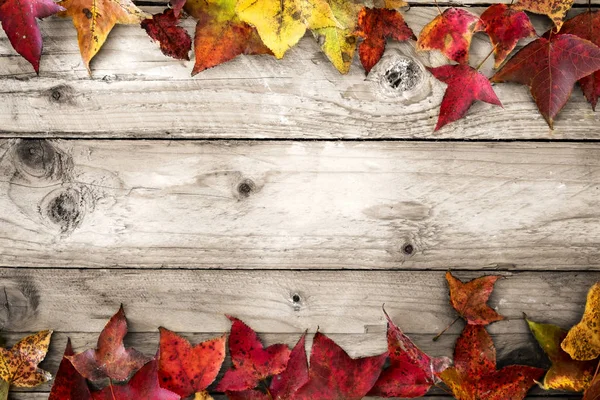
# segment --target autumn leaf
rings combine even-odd
[[[324,0],[238,0],[236,8],[237,14],[241,20],[255,26],[265,45],[270,49],[277,58],[282,58],[286,51],[295,45],[304,35],[307,28],[312,30],[333,27],[344,27],[339,25],[328,2]]]
[[[290,356],[286,369],[281,373],[272,377],[270,385],[268,389],[260,387],[256,389],[234,392],[227,392],[227,395],[230,400],[286,400],[293,399],[296,392],[301,387],[308,381],[308,365],[305,347],[305,340],[306,334],[303,335],[292,350]]]
[[[504,400],[509,399],[514,400],[523,399],[528,391],[543,374],[544,370],[528,366],[512,365],[496,371],[496,351],[492,340],[483,325],[473,325],[467,324],[456,342],[454,356],[454,366],[447,369],[439,375],[458,400]]]
[[[221,391],[241,391],[254,388],[263,380],[271,376],[276,375],[285,370],[290,356],[290,349],[285,345],[281,344],[277,344],[264,348],[255,331],[238,319],[228,316],[229,319],[233,322],[228,341],[230,353],[233,365],[225,374],[215,389]]]
[[[272,54],[270,50],[263,44],[256,30],[251,26],[239,19],[234,10],[238,0],[188,0],[186,4],[185,9],[188,13],[198,20],[195,33],[194,44],[196,59],[192,75],[225,62],[229,61],[242,54]]]
[[[399,41],[403,41],[416,38],[413,32],[406,23],[401,13],[397,11],[383,8],[373,9],[364,7],[360,12],[358,16],[358,26],[357,35],[364,38],[359,47],[359,57],[364,68],[367,73],[379,62],[384,53],[386,45],[386,38],[392,38]]]
[[[432,386],[440,380],[437,376],[451,364],[451,360],[446,357],[432,358],[420,350],[402,331],[391,319],[387,313],[383,310],[388,322],[387,332],[388,350],[390,362],[390,366],[384,370],[372,389],[369,393],[370,396],[411,398],[424,396]]]
[[[528,319],[526,319],[530,329],[536,339],[552,363],[552,365],[545,375],[542,387],[547,390],[553,389],[580,392],[589,386],[594,374],[598,361],[578,361],[574,360],[565,352],[561,349],[560,344],[568,332],[555,325],[537,323]]]
[[[546,15],[552,20],[558,32],[560,30],[564,19],[567,13],[571,8],[575,0],[520,0],[513,6],[517,9],[529,11],[533,13]]]
[[[572,359],[584,361],[589,360],[593,360],[600,356],[600,282],[598,282],[591,287],[588,293],[584,313],[581,321],[570,329],[567,335],[561,344],[562,349],[571,356]]]
[[[409,5],[408,3],[403,0],[384,0],[382,8],[393,9],[397,9],[405,7]]]
[[[453,308],[466,320],[468,324],[479,325],[486,325],[504,318],[486,304],[497,280],[503,277],[491,275],[477,278],[465,283],[456,278],[448,270],[446,277],[450,291],[450,302]]]
[[[583,400],[599,400],[600,398],[600,375],[596,373],[590,385],[585,391],[583,396]]]
[[[494,4],[486,9],[484,13],[480,16],[481,25],[477,30],[484,30],[489,36],[494,49],[495,61],[495,68],[498,68],[515,47],[520,39],[530,37],[536,36],[536,32],[529,18],[525,12],[505,4]]]
[[[141,26],[153,40],[159,43],[161,51],[166,55],[176,59],[189,60],[189,52],[191,49],[191,38],[184,28],[178,26],[179,18],[174,9],[169,9],[161,13],[155,14],[150,18],[145,19],[141,22]]]
[[[600,11],[587,11],[576,16],[564,22],[560,34],[571,34],[590,41],[600,47]],[[578,81],[586,98],[591,104],[594,111],[600,94],[600,70],[582,78]]]
[[[160,387],[157,372],[158,366],[156,360],[152,360],[144,365],[126,384],[111,384],[98,392],[92,392],[92,396],[94,400],[113,400],[117,399],[130,400],[136,400],[140,399],[149,400],[179,400],[180,396],[166,389]]]
[[[469,50],[473,34],[482,28],[479,22],[479,17],[464,9],[460,8],[448,8],[422,29],[417,44],[418,50],[431,50],[436,49],[440,51],[449,59],[462,64],[468,63],[469,57]]]
[[[507,62],[492,78],[492,82],[515,82],[528,86],[540,112],[553,129],[554,119],[567,102],[576,81],[600,69],[600,48],[588,41],[573,35],[562,34],[560,35],[550,35],[549,39],[542,37],[531,43],[522,49]]]
[[[127,322],[122,305],[119,310],[108,322],[99,336],[96,349],[90,349],[84,352],[71,356],[67,357],[80,374],[91,381],[97,381],[107,378],[118,381],[125,381],[137,370],[152,359],[132,348],[126,349],[123,344],[123,340],[127,332]]]
[[[161,386],[185,398],[197,392],[205,391],[210,384],[216,379],[225,358],[225,335],[192,346],[188,340],[167,329],[160,327],[160,340],[158,362],[158,374]]]
[[[311,352],[308,382],[298,390],[293,400],[358,400],[363,398],[371,389],[377,380],[387,357],[387,352],[377,356],[353,359],[340,347],[332,340],[318,331],[314,337]]]
[[[42,37],[36,18],[45,18],[64,10],[64,8],[50,0],[4,0],[0,2],[0,21],[5,32],[14,49],[29,62],[30,62],[34,69],[39,75],[39,66],[42,50]]]
[[[69,338],[67,342],[66,348],[53,384],[48,400],[87,400],[91,399],[91,394],[85,378],[75,369],[70,361],[66,357],[74,355],[70,338]]]
[[[9,349],[4,348],[0,348],[0,379],[2,383],[0,385],[0,399],[6,399],[8,395],[9,386],[29,388],[38,386],[50,380],[52,377],[50,373],[39,368],[38,365],[45,357],[49,347],[52,331],[48,330],[44,330],[34,334],[24,337]]]
[[[90,65],[90,61],[98,52],[106,40],[113,27],[117,24],[140,24],[144,19],[152,17],[145,13],[135,6],[131,0],[64,0],[58,3],[67,10],[60,15],[72,17],[74,25],[78,34],[78,41],[81,55],[86,67],[91,75]]]
[[[477,101],[482,101],[499,106],[503,106],[496,95],[487,77],[477,70],[467,65],[459,64],[457,65],[445,65],[440,67],[427,69],[438,79],[448,85],[441,103],[440,112],[435,130],[438,130],[447,124],[460,119],[465,116],[470,107]],[[489,311],[483,311],[490,308],[485,305],[486,297],[484,302],[480,304],[475,300],[469,304],[469,308],[464,312],[469,313],[469,309],[478,308],[482,309],[481,312],[489,313]],[[454,290],[457,296],[459,286],[456,279],[452,277],[451,292]],[[466,304],[461,305],[461,308],[467,308]]]

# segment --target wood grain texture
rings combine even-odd
[[[20,267],[78,267],[296,269],[437,269],[584,270],[600,268],[599,192],[600,168],[600,144],[357,142],[315,142],[71,141],[32,141],[4,140],[0,145],[0,254],[0,265]]]
[[[69,19],[49,18],[41,23],[45,43],[41,77],[37,78],[26,61],[13,52],[5,36],[0,37],[0,77],[3,83],[0,95],[0,136],[140,138],[335,138],[522,139],[599,139],[600,114],[594,113],[577,87],[571,101],[557,119],[555,131],[550,131],[535,107],[527,88],[513,84],[502,84],[495,87],[505,109],[477,103],[466,118],[437,132],[433,132],[445,86],[427,73],[422,76],[422,91],[416,97],[390,88],[384,77],[387,64],[383,64],[366,79],[356,59],[351,72],[345,76],[340,75],[327,60],[312,37],[307,37],[281,61],[265,56],[245,56],[190,78],[192,62],[177,61],[164,56],[138,26],[120,26],[115,28],[101,52],[92,62],[93,78],[89,78],[79,55],[75,32]],[[436,66],[447,62],[438,52],[416,54],[413,43],[390,45],[384,63],[393,64],[401,53],[421,63]],[[405,12],[408,23],[417,32],[437,14],[436,7],[412,7]],[[490,45],[486,35],[476,34],[471,51],[471,60],[475,65],[489,53]],[[539,33],[550,27],[548,18],[537,16],[534,20]],[[183,24],[191,32],[195,23],[188,18]],[[490,76],[492,60],[482,70]],[[474,6],[471,11],[481,13],[483,8]],[[148,11],[155,12],[160,9],[149,7]]]

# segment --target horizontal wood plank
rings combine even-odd
[[[600,174],[600,144],[357,142],[293,142],[87,141],[30,141],[6,140],[0,143],[0,247],[0,265],[20,267],[77,267],[297,269],[483,269],[525,270],[564,269],[599,269],[600,219],[598,201]]]
[[[356,59],[350,75],[342,76],[329,63],[312,37],[307,37],[281,61],[265,56],[245,56],[190,78],[191,62],[180,62],[164,56],[138,26],[120,26],[114,29],[103,49],[92,63],[93,79],[89,78],[80,57],[74,30],[70,19],[50,18],[41,23],[45,44],[40,77],[35,77],[29,64],[13,51],[4,34],[0,34],[0,76],[3,82],[0,94],[0,136],[90,137],[203,138],[347,138],[546,139],[598,139],[600,120],[576,87],[571,101],[556,120],[556,129],[551,132],[537,110],[526,87],[513,84],[496,84],[496,90],[505,108],[477,103],[466,118],[448,126],[438,133],[433,132],[445,86],[426,72],[420,75],[417,92],[402,92],[390,88],[384,77],[386,71],[403,53],[419,65],[440,65],[448,62],[437,52],[415,53],[414,43],[391,44],[382,64],[367,79]],[[417,32],[437,14],[436,7],[414,7],[405,12],[408,23]],[[475,65],[485,58],[491,48],[486,35],[477,34],[473,42],[470,59]],[[537,16],[533,19],[540,34],[550,26],[548,18]],[[482,71],[491,76],[492,60],[488,60]],[[183,24],[192,33],[194,23],[189,17]],[[474,7],[471,11],[481,13],[484,8]],[[152,7],[147,10],[155,12],[160,8]]]

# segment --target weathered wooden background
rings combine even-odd
[[[462,280],[493,272],[507,275],[498,284],[490,303],[509,319],[491,326],[501,365],[510,363],[543,364],[546,360],[528,333],[521,312],[539,321],[555,322],[567,328],[577,321],[583,309],[586,291],[600,276],[600,113],[594,113],[577,88],[551,132],[524,87],[508,84],[495,86],[505,109],[477,103],[466,118],[433,134],[444,86],[425,72],[409,94],[388,85],[385,73],[402,57],[435,66],[446,62],[438,53],[416,54],[413,44],[392,44],[380,66],[367,78],[356,61],[350,74],[342,77],[329,63],[309,35],[280,62],[268,57],[243,57],[190,78],[191,63],[166,59],[138,26],[117,27],[93,63],[91,79],[81,61],[71,20],[50,18],[41,23],[46,45],[39,78],[11,48],[5,36],[0,36],[0,294],[0,327],[10,345],[25,333],[50,327],[56,331],[45,367],[55,373],[68,335],[78,350],[94,346],[97,334],[122,302],[132,324],[128,343],[151,355],[155,351],[160,324],[198,341],[230,329],[225,313],[240,317],[262,333],[267,343],[294,343],[305,328],[329,333],[353,355],[371,355],[385,350],[383,303],[396,322],[430,354],[451,356],[460,323],[435,343],[430,339],[453,319],[443,272],[451,268]],[[404,16],[416,33],[438,13],[433,4],[414,2]],[[490,49],[487,37],[478,33],[473,43],[471,60],[482,60]],[[16,393],[14,399],[45,399],[49,385],[32,391]],[[460,4],[480,14],[486,2],[473,0]],[[544,17],[533,18],[539,34],[550,25]],[[161,9],[149,2],[141,4],[148,12]],[[583,0],[571,13],[585,9]],[[532,397],[549,396],[534,389]],[[183,22],[192,31],[193,20]],[[491,74],[491,61],[483,69]]]

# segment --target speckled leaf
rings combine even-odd
[[[39,66],[42,50],[42,36],[36,18],[44,18],[64,10],[64,8],[58,5],[51,0],[4,0],[0,2],[0,21],[4,30],[14,49],[32,65],[36,73],[39,73]]]
[[[417,44],[418,50],[431,50],[436,49],[440,51],[449,59],[464,64],[468,63],[469,57],[469,50],[473,34],[482,28],[478,17],[465,9],[459,8],[448,8],[441,14],[424,27],[420,34]]]
[[[385,50],[387,37],[400,41],[416,38],[413,32],[406,23],[402,15],[399,11],[381,8],[377,9],[365,8],[359,13],[357,35],[364,38],[359,47],[359,55],[361,62],[367,73],[377,64],[383,55]]]
[[[456,65],[446,65],[435,68],[427,68],[435,77],[448,85],[441,103],[440,112],[435,130],[438,130],[447,124],[463,118],[474,103],[479,100],[498,106],[502,106],[491,85],[488,78],[478,71],[468,65],[460,64]],[[499,316],[485,304],[493,286],[493,282],[489,287],[489,291],[476,289],[479,284],[487,288],[486,283],[491,280],[487,277],[470,286],[464,285],[448,272],[447,277],[451,292],[451,301],[453,305],[469,323],[483,323],[484,318],[491,318],[487,323],[496,321]]]
[[[52,387],[48,400],[87,400],[91,399],[91,394],[85,378],[75,369],[70,361],[65,357],[74,355],[70,338],[67,340],[67,345]]]
[[[167,329],[160,327],[160,337],[158,363],[158,373],[160,386],[178,394],[183,397],[187,397],[195,393],[204,391],[216,379],[225,358],[225,336],[205,341],[194,346],[186,339]]]
[[[363,398],[371,389],[377,380],[387,357],[387,353],[376,356],[353,359],[340,347],[332,340],[318,331],[314,337],[311,351],[308,383],[298,390],[293,400],[358,400]]]
[[[519,0],[514,6],[518,9],[523,9],[534,13],[546,15],[552,20],[558,30],[560,30],[564,19],[567,13],[571,8],[575,0]]]
[[[450,291],[450,302],[454,309],[466,320],[468,324],[481,325],[486,325],[492,322],[504,319],[504,317],[500,315],[488,306],[487,302],[497,280],[503,278],[500,276],[485,276],[474,279],[467,283],[463,283],[447,271],[446,276]]]
[[[126,349],[123,344],[123,340],[127,332],[127,323],[122,305],[119,310],[108,322],[99,336],[96,349],[90,349],[84,352],[71,356],[67,357],[80,374],[91,381],[96,381],[108,378],[118,381],[125,381],[136,371],[149,361],[151,358],[146,356],[132,348]]]
[[[29,388],[38,386],[46,382],[52,378],[50,373],[39,368],[38,365],[45,357],[49,347],[52,331],[48,330],[44,330],[23,338],[9,349],[4,348],[0,348],[0,379],[15,387],[25,387]]]
[[[600,355],[600,282],[598,282],[591,287],[588,293],[584,313],[581,321],[570,329],[566,337],[561,344],[562,349],[570,355],[573,359],[583,361],[597,359]]]
[[[496,371],[496,352],[491,338],[483,325],[471,325],[467,324],[456,342],[454,356],[454,366],[447,369],[440,374],[441,378],[451,390],[457,400],[518,400],[523,399],[528,391],[543,374],[544,370],[528,366],[512,365]]]
[[[536,32],[529,18],[525,12],[505,4],[494,4],[486,9],[481,16],[481,26],[476,30],[483,30],[489,35],[491,42],[494,47],[495,63],[495,68],[498,68],[515,47],[520,39],[530,37],[536,36]]]
[[[141,26],[153,40],[159,43],[161,51],[166,55],[176,59],[189,60],[189,52],[191,49],[191,38],[184,28],[178,26],[179,18],[173,9],[169,9],[161,13],[156,14],[149,18],[142,21]]]
[[[547,390],[553,389],[580,392],[587,388],[592,380],[596,367],[598,364],[598,360],[584,361],[578,361],[574,360],[565,352],[561,349],[560,344],[568,332],[555,325],[537,323],[533,321],[527,320],[530,329],[536,339],[552,363],[552,365],[545,375],[542,387]]]
[[[285,345],[281,344],[277,344],[264,348],[255,331],[238,319],[228,316],[233,323],[228,341],[229,349],[233,365],[225,374],[218,384],[215,390],[222,391],[240,391],[255,388],[259,382],[271,376],[276,375],[285,370],[290,356],[290,349]]]
[[[384,370],[369,394],[370,396],[411,398],[424,396],[430,388],[439,381],[437,375],[443,371],[452,363],[447,357],[432,358],[420,350],[402,331],[399,327],[395,325],[389,316],[384,310],[388,323],[387,332],[388,350],[390,362],[390,366]]]
[[[540,38],[523,48],[504,65],[491,79],[495,82],[515,82],[528,86],[540,112],[544,117],[552,129],[553,127],[554,119],[567,102],[576,81],[600,69],[600,48],[591,42],[573,35],[563,34],[559,35],[551,35],[549,39],[545,38]]]

